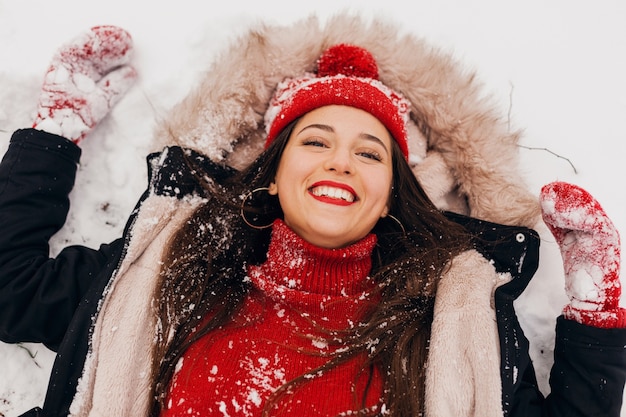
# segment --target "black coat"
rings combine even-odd
[[[80,246],[68,246],[54,258],[49,258],[48,239],[64,225],[69,206],[68,195],[74,183],[80,149],[64,138],[31,129],[16,131],[0,166],[0,315],[0,340],[10,343],[21,342],[40,342],[58,353],[53,368],[43,408],[34,408],[28,415],[67,416],[86,357],[92,320],[107,283],[123,257],[134,215],[129,220],[123,237],[96,250]],[[528,344],[514,311],[513,302],[524,290],[538,267],[539,237],[532,229],[500,225],[449,213],[449,217],[467,227],[476,237],[476,249],[493,262],[498,271],[511,273],[513,280],[496,289],[495,297],[501,353],[502,402],[505,415],[518,417],[543,416],[590,416],[619,417],[626,372],[626,329],[601,329],[584,326],[560,317],[557,321],[555,355],[550,379],[551,393],[546,399],[539,391],[528,349]],[[167,194],[173,181],[183,195],[192,192],[199,186],[182,162],[183,150],[175,147],[170,149],[158,172],[149,171],[150,189],[158,194]],[[229,173],[197,154],[214,177]],[[159,154],[148,156],[149,169]],[[146,190],[140,202],[149,194]]]

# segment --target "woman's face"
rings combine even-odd
[[[308,113],[298,121],[287,143],[279,164],[275,180],[270,186],[270,193],[278,196],[284,215],[284,221],[300,236],[314,245],[327,248],[337,248],[346,246],[366,236],[380,218],[387,214],[392,181],[391,137],[384,125],[372,115],[362,110],[346,106],[331,105],[316,109]]]

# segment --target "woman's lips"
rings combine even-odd
[[[328,181],[323,181],[314,184],[314,185],[308,189],[311,195],[318,200],[328,203],[340,205],[349,205],[358,200],[356,193],[352,188],[344,184]]]

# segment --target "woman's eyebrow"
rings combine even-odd
[[[298,133],[299,134],[306,130],[311,128],[315,128],[326,131],[330,132],[334,132],[333,126],[322,124],[313,123],[315,124],[308,125],[302,128]]]

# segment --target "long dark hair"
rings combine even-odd
[[[174,235],[165,253],[160,285],[155,296],[160,328],[160,336],[155,348],[153,369],[154,393],[151,415],[158,416],[163,407],[176,364],[190,345],[211,331],[227,323],[240,308],[249,290],[246,272],[249,265],[262,263],[265,259],[270,237],[270,229],[252,229],[242,218],[242,201],[246,199],[244,213],[248,222],[268,224],[273,219],[283,217],[277,197],[264,193],[257,193],[261,198],[245,199],[251,190],[267,186],[274,180],[279,161],[297,120],[290,124],[248,168],[233,175],[219,185],[198,174],[199,181],[204,181],[207,203],[200,206]],[[355,331],[346,331],[342,339],[346,345],[320,369],[328,369],[359,355],[368,357],[362,370],[367,371],[377,366],[384,380],[384,400],[389,416],[414,416],[423,412],[425,371],[435,295],[439,278],[452,258],[471,246],[463,228],[448,220],[433,204],[420,186],[396,143],[393,140],[393,184],[388,216],[379,220],[373,231],[379,238],[373,254],[371,275],[379,284],[381,299]],[[293,387],[306,383],[307,379],[304,375],[280,387],[267,401],[266,411]],[[367,393],[356,393],[355,404],[362,406]],[[376,348],[372,349],[372,341],[376,341]]]

